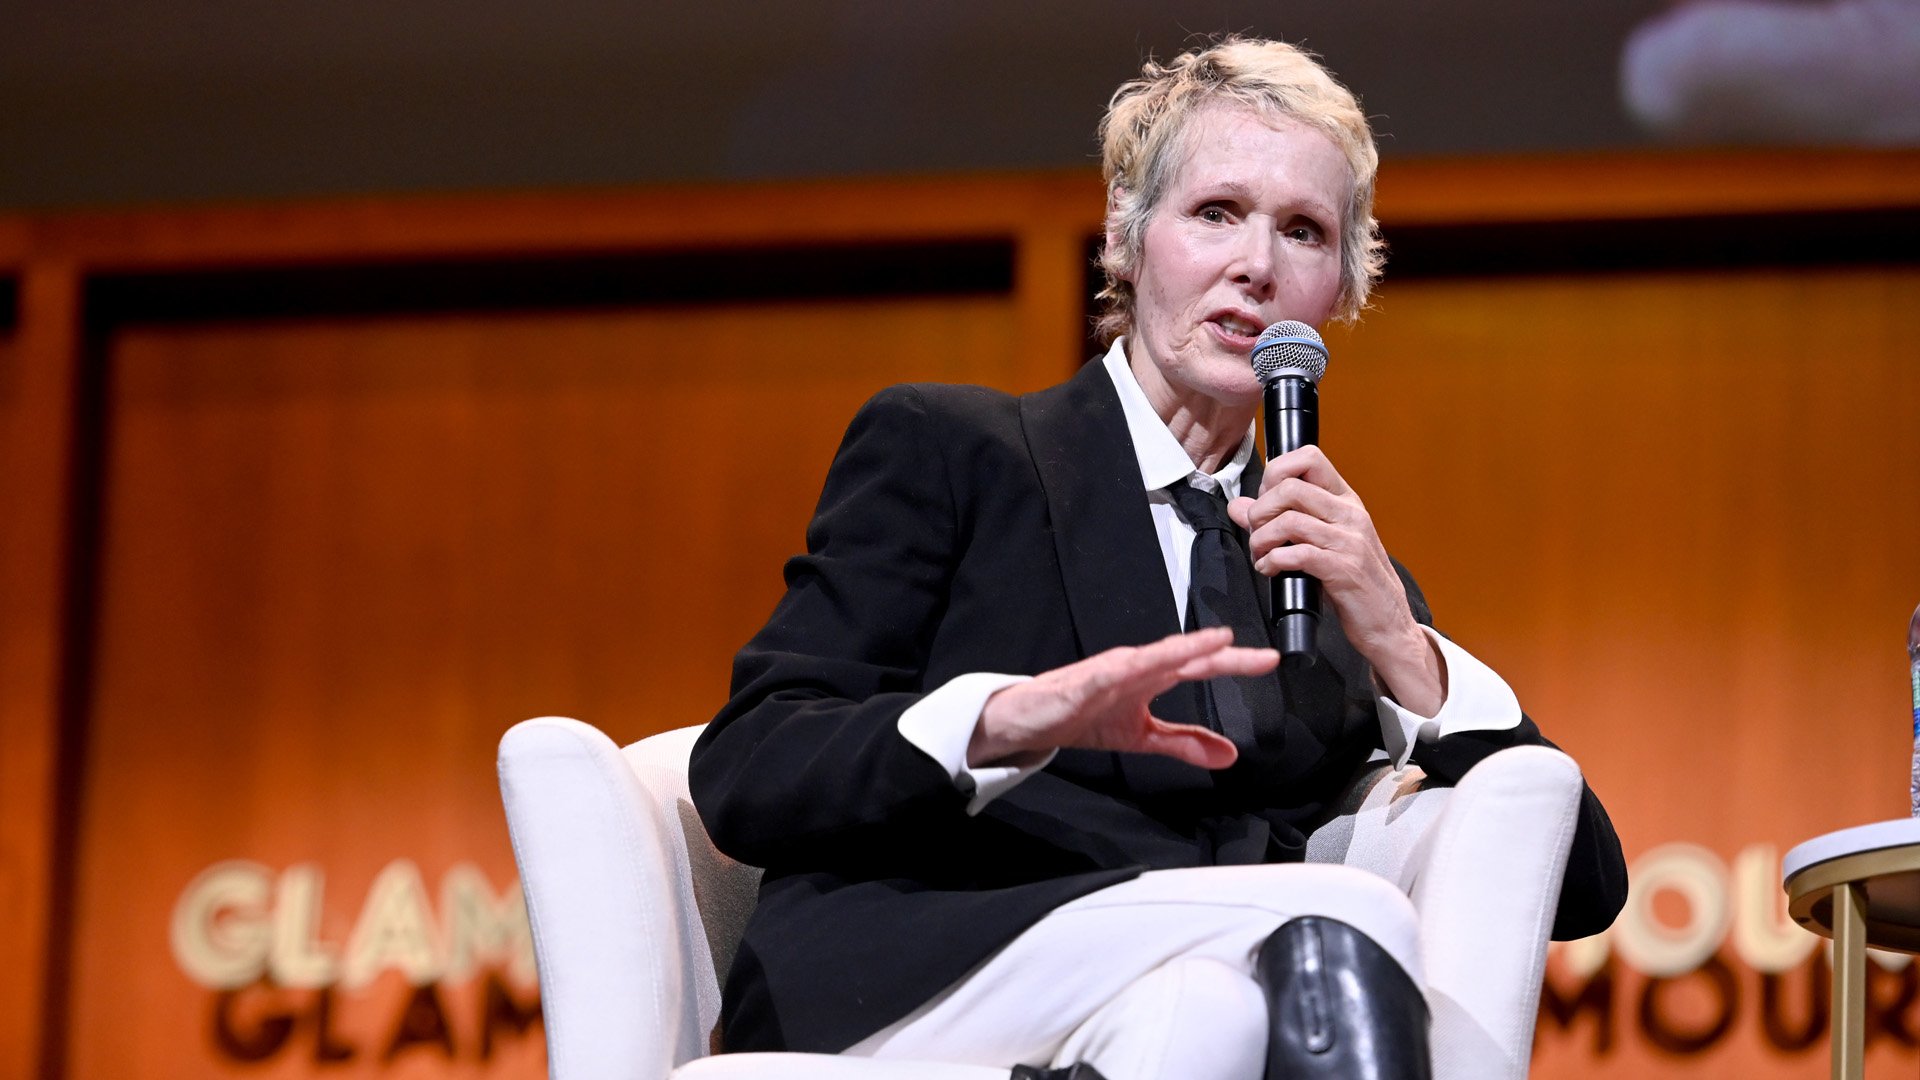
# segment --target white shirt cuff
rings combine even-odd
[[[955,678],[925,696],[902,713],[897,723],[899,734],[946,770],[959,791],[969,796],[967,814],[976,814],[994,799],[1051,763],[1056,751],[1050,751],[1028,764],[971,768],[967,763],[967,750],[987,699],[997,690],[1029,680],[1029,676],[988,673],[969,673]]]
[[[1385,748],[1396,769],[1405,766],[1416,743],[1430,743],[1455,732],[1508,730],[1518,726],[1522,715],[1516,696],[1502,678],[1471,654],[1424,624],[1421,628],[1438,649],[1446,674],[1446,696],[1435,717],[1422,717],[1382,694],[1376,702]]]

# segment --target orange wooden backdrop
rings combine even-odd
[[[492,778],[492,744],[514,719],[557,711],[593,720],[623,740],[705,718],[722,694],[730,653],[767,612],[845,418],[874,388],[903,379],[966,380],[1025,390],[1062,378],[1080,358],[1084,242],[1098,224],[1098,182],[1075,175],[248,207],[0,219],[0,263],[19,285],[19,325],[0,342],[0,696],[0,1002],[0,1075],[118,1076],[539,1074],[538,1028],[486,1022],[533,1000],[516,970],[442,977],[430,1010],[394,971],[363,987],[242,989],[225,998],[191,980],[169,945],[169,916],[195,875],[230,859],[256,862],[287,890],[309,868],[323,881],[295,951],[341,960],[376,881],[400,859],[418,870],[434,934],[448,921],[440,887],[468,867],[508,894],[513,880]],[[1544,727],[1579,758],[1614,813],[1632,859],[1685,840],[1720,857],[1902,812],[1904,660],[1895,642],[1919,593],[1919,270],[1905,266],[1392,281],[1361,328],[1334,333],[1327,446],[1427,589],[1443,626],[1507,676]],[[87,289],[110,276],[476,257],[492,260],[970,238],[1011,240],[1014,277],[1005,292],[785,301],[775,280],[753,294],[678,305],[326,314],[85,325]],[[1841,154],[1396,163],[1381,190],[1390,225],[1611,219],[1653,229],[1662,218],[1733,211],[1772,214],[1920,206],[1920,155]],[[1822,1046],[1783,1053],[1761,1037],[1760,979],[1728,948],[1738,998],[1731,1007],[1685,976],[1664,990],[1669,1028],[1727,1030],[1696,1052],[1663,1051],[1634,1012],[1647,980],[1615,955],[1606,1007],[1543,1030],[1535,1075],[1821,1076]],[[222,1006],[233,1031],[267,1048],[276,1015],[291,1019],[284,1041],[247,1066],[216,1047],[212,1017]],[[1920,1053],[1884,1038],[1870,1063],[1909,1071]],[[1617,1030],[1604,1054],[1592,1045],[1603,1011]]]

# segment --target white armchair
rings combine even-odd
[[[951,1064],[894,1062],[804,1054],[709,1055],[719,1009],[719,987],[754,901],[760,871],[731,861],[712,846],[687,794],[686,763],[699,727],[670,731],[620,748],[597,729],[575,720],[548,716],[515,725],[500,742],[499,778],[534,940],[552,1080],[725,1080],[750,1076],[775,1080],[1004,1080],[1005,1070]],[[1499,752],[1477,765],[1456,788],[1423,789],[1418,768],[1391,771],[1381,762],[1355,779],[1336,818],[1309,838],[1309,861],[1346,863],[1378,873],[1407,890],[1419,915],[1437,1080],[1502,1080],[1526,1075],[1548,939],[1581,792],[1581,775],[1571,759],[1552,749],[1524,747]]]

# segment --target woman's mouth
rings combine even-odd
[[[1208,319],[1208,325],[1216,337],[1231,348],[1241,351],[1252,350],[1263,327],[1241,316],[1229,314],[1220,314]]]

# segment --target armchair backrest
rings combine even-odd
[[[706,725],[696,725],[661,733],[626,746],[621,752],[637,777],[643,796],[650,800],[674,836],[673,869],[682,896],[691,898],[689,917],[701,929],[710,953],[714,977],[712,1016],[702,1015],[709,1027],[718,1020],[718,983],[725,977],[756,901],[762,870],[733,860],[715,848],[691,801],[687,777],[691,748]]]

